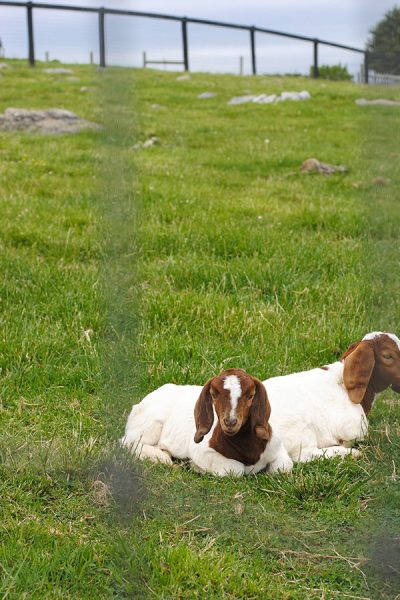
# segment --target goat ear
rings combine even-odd
[[[214,417],[211,394],[210,393],[210,387],[212,379],[210,379],[203,388],[195,405],[194,411],[194,415],[196,427],[196,430],[194,438],[195,443],[201,442],[206,434],[209,432],[213,424]]]
[[[365,340],[351,346],[344,356],[344,362],[343,381],[351,401],[357,404],[361,403],[366,392],[375,364],[375,360],[372,342]],[[354,348],[349,352],[352,347]]]
[[[351,344],[343,354],[340,358],[342,361],[354,351],[361,342],[363,340],[359,340]]]
[[[266,390],[262,382],[255,378],[253,378],[256,387],[256,391],[251,408],[250,416],[252,429],[258,438],[268,441],[271,436],[271,428],[268,421],[271,413],[271,409]]]

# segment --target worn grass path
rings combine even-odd
[[[12,105],[28,108],[62,107],[105,125],[102,131],[55,137],[1,132],[1,260],[0,559],[0,598],[214,598],[396,598],[400,587],[399,400],[389,391],[380,399],[371,416],[371,432],[359,461],[320,461],[295,468],[292,474],[272,478],[264,474],[237,481],[196,475],[183,463],[172,469],[157,465],[138,465],[115,447],[132,402],[164,382],[201,383],[223,367],[241,366],[260,378],[332,362],[347,345],[370,330],[399,330],[399,114],[395,108],[355,106],[356,97],[399,97],[399,91],[297,79],[195,75],[188,81],[177,82],[175,74],[115,69],[101,74],[87,67],[72,67],[78,81],[29,69],[16,61],[1,79],[0,110]],[[313,99],[303,103],[227,106],[226,100],[247,90],[271,93],[309,89]],[[299,174],[299,164],[309,157],[350,167],[348,174],[329,177]],[[154,134],[160,139],[154,147],[134,152],[132,146]],[[196,96],[207,90],[219,95],[202,101]]]

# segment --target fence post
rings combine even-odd
[[[252,70],[252,74],[255,76],[257,72],[256,67],[256,60],[255,39],[255,28],[253,25],[250,29],[250,36],[251,50]]]
[[[369,53],[367,49],[364,53],[364,83],[367,84],[369,83]]]
[[[187,27],[187,21],[186,17],[184,17],[181,22],[182,28],[182,32],[183,54],[183,59],[185,71],[189,71],[189,63],[188,48]]]
[[[314,43],[314,61],[313,76],[316,80],[319,76],[318,55],[318,39],[314,39],[313,45]]]
[[[105,46],[105,10],[102,6],[99,10],[99,53],[100,67],[106,67]]]
[[[29,62],[30,66],[35,66],[34,38],[33,21],[33,7],[32,2],[27,2],[27,17],[28,39],[28,44]]]

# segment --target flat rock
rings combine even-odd
[[[0,63],[0,69],[7,69],[11,67],[8,64],[4,63]]]
[[[377,176],[372,180],[372,184],[376,186],[385,186],[389,184],[390,182],[391,181],[381,176]]]
[[[0,130],[7,131],[18,130],[36,132],[48,134],[53,134],[76,133],[84,129],[98,129],[99,125],[85,120],[68,110],[55,108],[44,111],[40,111],[17,108],[7,108],[3,114],[0,114]]]
[[[206,99],[213,98],[217,96],[217,94],[212,92],[203,92],[196,97],[199,99]]]
[[[154,135],[151,135],[146,141],[137,143],[132,146],[132,150],[136,151],[142,149],[146,149],[151,147],[157,144],[159,141],[158,137]]]
[[[73,74],[73,70],[65,68],[46,68],[42,70],[46,73],[53,74],[69,74],[69,75]]]
[[[362,98],[360,99],[355,100],[355,103],[360,106],[371,105],[396,106],[400,106],[400,101],[396,101],[388,99],[381,99],[369,100]]]
[[[179,76],[175,79],[178,81],[187,81],[191,79],[191,76],[189,74],[186,74]]]
[[[277,102],[279,97],[275,94],[270,95],[262,94],[261,95],[255,96],[252,101],[253,103],[260,104],[273,104]]]
[[[280,102],[289,101],[302,101],[307,100],[311,98],[310,92],[304,90],[300,92],[282,92],[280,96],[275,94],[269,95],[265,94],[253,95],[238,96],[231,98],[228,102],[229,105],[235,105],[247,103],[264,104],[275,104]]]
[[[339,165],[337,166],[324,163],[314,158],[312,158],[304,161],[301,166],[300,170],[304,173],[309,172],[314,172],[323,174],[328,175],[336,173],[344,173],[348,171],[348,168],[344,165]]]
[[[255,97],[256,99],[256,96],[252,95],[246,95],[244,96],[238,96],[231,98],[228,102],[229,105],[235,105],[242,104],[250,102],[252,102]]]

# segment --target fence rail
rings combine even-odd
[[[30,65],[35,66],[34,28],[33,23],[33,9],[40,9],[97,13],[98,17],[99,51],[99,63],[101,67],[106,67],[105,15],[114,15],[147,18],[173,21],[181,23],[183,65],[188,72],[189,70],[188,24],[197,24],[223,28],[249,31],[252,72],[253,76],[257,74],[256,37],[256,33],[273,35],[303,41],[313,44],[313,78],[318,78],[319,74],[318,63],[319,45],[323,45],[363,54],[364,60],[365,83],[368,83],[368,51],[363,49],[325,40],[254,26],[244,25],[231,23],[158,13],[151,13],[102,7],[86,7],[70,5],[59,5],[36,2],[29,2],[7,1],[0,0],[0,6],[19,7],[26,9],[28,38],[28,58]]]
[[[380,73],[373,71],[369,73],[370,82],[379,85],[384,85],[388,86],[395,85],[400,85],[400,76],[391,74],[384,73]]]

